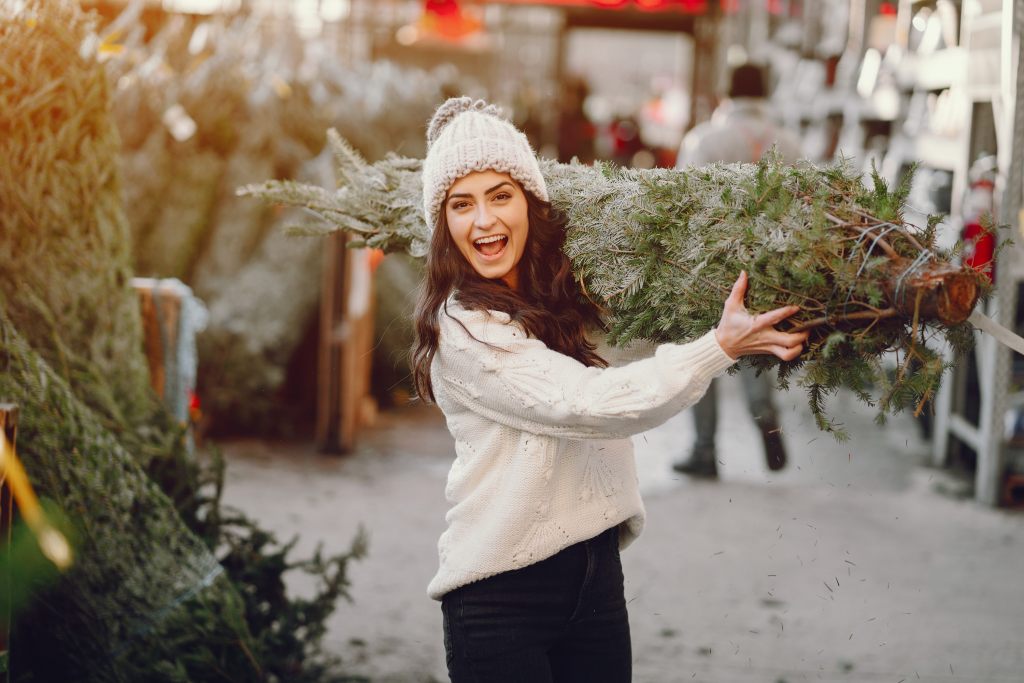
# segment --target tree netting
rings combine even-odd
[[[746,306],[755,313],[794,303],[802,310],[781,327],[812,330],[808,348],[797,361],[783,363],[768,355],[746,360],[762,370],[779,365],[780,382],[786,386],[797,369],[819,427],[843,437],[844,431],[826,415],[825,398],[844,385],[879,410],[880,419],[909,405],[921,408],[935,392],[946,364],[936,345],[940,338],[962,352],[972,339],[966,320],[987,283],[977,272],[950,265],[953,254],[940,252],[935,243],[936,218],[920,229],[906,224],[901,216],[910,180],[892,190],[875,174],[868,185],[844,163],[821,168],[807,163],[787,166],[771,153],[756,164],[715,164],[691,170],[625,169],[601,163],[592,166],[545,161],[541,165],[553,204],[569,216],[565,249],[584,291],[607,312],[609,340],[618,345],[639,338],[660,342],[693,340],[717,324],[729,288],[742,268],[751,275]],[[293,233],[313,235],[343,230],[361,237],[355,243],[424,256],[429,236],[421,208],[420,160],[393,156],[369,165],[337,133],[329,134],[341,180],[338,190],[276,181],[245,187],[242,192],[282,204],[305,207],[318,220],[291,228]],[[888,372],[884,360],[895,359],[896,372]]]

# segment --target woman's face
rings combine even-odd
[[[523,190],[508,174],[491,171],[480,171],[471,173],[459,179],[451,186],[445,199],[444,210],[451,237],[464,257],[478,274],[487,279],[501,279],[513,289],[518,289],[518,265],[524,253],[529,229],[527,201]]]

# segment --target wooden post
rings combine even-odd
[[[322,276],[316,438],[321,450],[327,452],[345,452],[354,448],[357,428],[366,421],[373,337],[372,277],[366,250],[346,249],[347,236],[337,233],[327,238]]]
[[[340,322],[344,297],[345,264],[344,253],[344,236],[338,233],[325,238],[321,289],[317,384],[318,390],[316,418],[316,440],[321,450],[329,452],[339,451],[338,417],[340,410],[340,398],[337,392],[340,382],[338,363],[338,350],[333,342],[336,336],[340,336],[335,328]]]
[[[0,473],[0,551],[9,556],[12,538],[13,516],[13,497],[6,480],[6,473]],[[9,664],[10,660],[9,637],[11,624],[10,601],[0,614],[0,681],[6,683],[9,679]],[[15,447],[18,417],[18,407],[14,404],[0,403],[0,428],[12,448]],[[0,577],[7,596],[11,595],[11,578],[9,573]]]

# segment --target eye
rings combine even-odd
[[[450,208],[457,211],[462,209],[468,206],[468,202],[463,200],[458,200],[449,204]]]
[[[511,194],[506,191],[502,191],[494,195],[494,199],[498,201],[503,201],[511,199]]]

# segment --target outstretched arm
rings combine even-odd
[[[431,371],[438,403],[447,410],[445,403],[451,400],[500,424],[533,433],[575,438],[608,438],[625,437],[652,428],[700,399],[711,380],[735,362],[723,352],[712,331],[689,344],[665,344],[658,346],[653,356],[615,368],[590,368],[528,336],[502,312],[453,310],[454,319],[441,314],[441,343]]]

